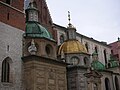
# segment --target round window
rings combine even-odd
[[[46,45],[45,50],[47,54],[47,55],[51,55],[52,53],[52,46],[50,45]]]

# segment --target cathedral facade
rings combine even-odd
[[[70,22],[70,14],[68,14],[69,20],[68,27],[64,27],[53,23],[45,0],[17,0],[19,1],[11,0],[0,0],[0,32],[1,30],[0,37],[0,90],[120,90],[120,68],[119,61],[112,55],[111,51],[111,47],[104,42],[101,42],[80,34],[76,32],[77,30]]]

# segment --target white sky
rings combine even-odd
[[[86,36],[91,37],[99,41],[104,41],[108,43],[110,43],[118,40],[117,39],[119,36],[120,38],[120,0],[46,0],[48,6],[53,22],[59,25],[66,27],[68,23],[68,11],[70,11],[71,15],[71,23],[76,27],[77,31],[78,32]]]

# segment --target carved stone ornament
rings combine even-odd
[[[37,48],[36,48],[34,40],[32,38],[31,44],[28,48],[28,52],[32,55],[35,55],[37,51]]]

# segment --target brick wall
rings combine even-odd
[[[113,55],[117,55],[117,56],[120,62],[120,41],[116,41],[116,42],[110,44],[111,48],[113,52]]]
[[[23,11],[24,7],[24,0],[10,0],[10,5],[22,11]],[[1,1],[5,3],[6,3],[6,0],[0,0]]]
[[[9,5],[5,3],[0,1],[0,21],[4,23],[12,26],[20,29],[23,30],[25,29],[25,16],[23,12],[23,11],[20,10]]]

